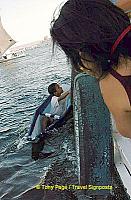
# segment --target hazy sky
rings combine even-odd
[[[27,43],[33,41],[40,40],[44,38],[44,36],[49,35],[50,22],[52,18],[54,10],[59,7],[59,5],[63,2],[65,2],[65,0],[0,0],[0,13],[2,21],[2,23],[6,31],[10,34],[13,39],[20,42],[21,43]]]

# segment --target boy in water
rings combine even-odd
[[[56,115],[60,116],[64,114],[64,113],[67,109],[68,108],[67,101],[67,100],[70,101],[70,91],[63,92],[63,88],[58,84],[57,83],[53,83],[49,85],[48,90],[49,94],[52,95],[51,103],[51,107],[50,114],[52,115]],[[50,117],[48,117],[44,115],[43,119],[42,120],[42,132],[44,133],[47,126],[49,124],[53,122],[53,119]],[[67,97],[68,95],[68,99]]]
[[[67,110],[70,105],[70,91],[65,92],[64,93],[62,88],[59,84],[55,83],[53,83],[49,85],[48,90],[49,94],[52,95],[51,104],[51,109],[49,114],[53,115],[57,115],[59,116],[63,115],[66,110]],[[53,151],[46,153],[41,151],[43,150],[45,143],[44,138],[42,138],[36,143],[32,143],[32,157],[35,161],[36,160],[40,158],[46,158],[56,152]],[[46,136],[46,130],[47,126],[53,122],[55,120],[51,117],[48,117],[44,114],[42,117],[41,123],[41,127],[40,129],[44,136],[45,134]]]

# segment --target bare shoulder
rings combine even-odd
[[[117,111],[115,110],[124,111],[131,111],[130,103],[128,97],[127,93],[126,93],[125,89],[119,81],[110,74],[105,77],[105,78],[100,81],[100,87],[103,98],[110,111],[113,113]]]
[[[131,1],[127,0],[118,0],[116,5],[122,9],[127,10],[131,10]]]

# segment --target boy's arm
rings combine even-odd
[[[66,92],[65,92],[62,94],[61,95],[58,99],[58,101],[60,101],[66,97],[66,96],[70,94],[70,90]]]

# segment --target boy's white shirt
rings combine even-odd
[[[65,99],[58,102],[58,98],[60,97],[54,96],[53,96],[51,100],[51,108],[50,113],[54,115],[59,115],[60,117],[63,113],[65,109],[65,101],[66,97]]]
[[[51,108],[50,113],[53,114],[57,114],[59,111],[59,106],[58,97],[54,96],[53,96],[51,100]]]

